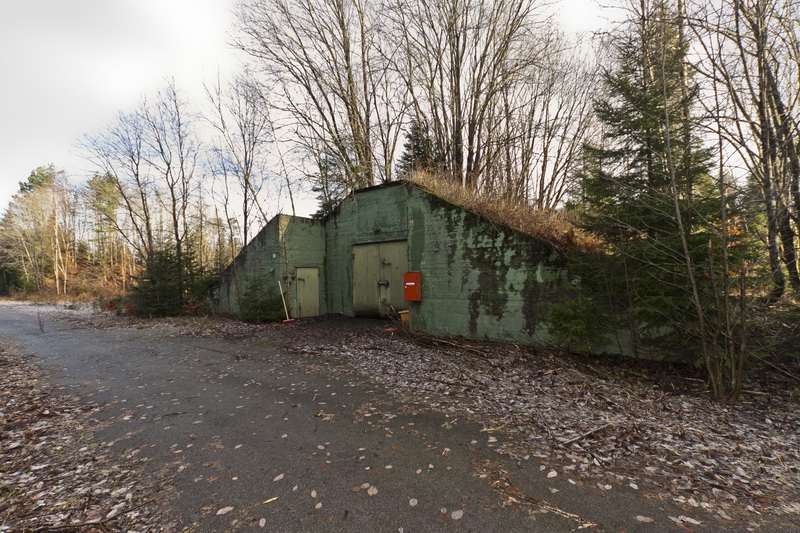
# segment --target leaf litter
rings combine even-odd
[[[98,406],[83,404],[80,399],[46,385],[40,380],[41,372],[30,357],[23,355],[9,343],[0,338],[0,532],[61,530],[66,531],[134,531],[138,532],[173,531],[177,527],[164,517],[155,502],[169,499],[171,493],[160,477],[152,474],[144,476],[141,462],[135,459],[135,452],[121,458],[109,450],[110,443],[94,441],[91,436],[101,423],[91,417]]]
[[[82,327],[158,327],[168,336],[184,336],[266,340],[306,359],[308,366],[322,358],[331,372],[372,378],[389,386],[401,399],[484,424],[490,446],[520,463],[535,458],[562,473],[571,484],[582,484],[585,478],[610,486],[626,485],[692,509],[699,507],[729,521],[735,517],[757,521],[760,514],[772,514],[796,521],[800,515],[800,414],[788,387],[777,388],[754,377],[745,385],[749,392],[739,404],[725,405],[710,400],[701,380],[685,376],[688,370],[673,371],[626,359],[587,360],[550,350],[445,338],[382,331],[384,327],[343,318],[298,319],[292,325],[253,325],[221,318],[181,318],[155,321],[93,312],[56,311],[54,318],[69,320]]]
[[[680,377],[672,376],[660,382],[642,371],[619,372],[592,365],[553,351],[463,340],[436,339],[424,336],[403,336],[373,331],[335,331],[333,326],[318,337],[305,330],[302,343],[287,341],[284,348],[309,358],[328,357],[342,361],[334,370],[345,373],[353,370],[387,384],[402,400],[433,407],[451,416],[465,416],[484,425],[484,430],[493,432],[487,442],[498,451],[520,462],[538,458],[548,465],[547,478],[563,474],[573,483],[592,478],[603,491],[622,485],[672,500],[687,509],[701,508],[726,520],[736,515],[757,521],[760,513],[769,513],[796,521],[800,515],[800,427],[797,404],[788,395],[771,389],[758,390],[759,383],[753,379],[746,386],[753,392],[737,405],[714,403],[702,388],[671,389],[670,385]],[[622,370],[633,361],[618,361]],[[278,330],[268,332],[274,342]]]

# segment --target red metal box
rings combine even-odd
[[[404,275],[404,293],[406,301],[422,301],[421,280],[421,272],[406,272]]]

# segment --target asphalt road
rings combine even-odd
[[[52,382],[104,407],[96,416],[102,421],[93,437],[115,451],[147,459],[148,475],[169,478],[177,496],[166,502],[173,520],[166,529],[205,532],[239,531],[308,532],[320,531],[379,532],[476,531],[485,532],[648,531],[735,531],[739,528],[718,523],[621,486],[606,491],[592,483],[572,484],[562,475],[549,478],[545,459],[534,458],[520,465],[496,453],[488,444],[502,438],[474,423],[455,419],[404,401],[366,377],[352,374],[335,359],[290,356],[267,343],[176,336],[167,328],[93,330],[46,318],[40,324],[34,307],[7,304],[0,306],[0,333],[18,344],[23,352],[36,354]],[[703,524],[678,527],[670,518],[689,514]]]

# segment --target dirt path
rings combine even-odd
[[[298,324],[289,329],[266,328],[241,332],[235,324],[199,323],[115,322],[102,317],[70,319],[46,309],[6,304],[0,307],[0,332],[6,344],[16,344],[16,353],[34,354],[61,395],[70,394],[92,410],[82,416],[95,421],[86,442],[136,471],[138,482],[158,490],[156,501],[137,511],[148,530],[235,531],[559,531],[703,531],[788,530],[794,526],[790,514],[731,516],[727,519],[710,507],[667,499],[624,478],[598,481],[575,467],[554,461],[554,455],[522,454],[511,433],[482,424],[441,403],[446,391],[436,390],[429,395],[401,393],[369,370],[401,374],[376,365],[353,368],[383,352],[387,363],[398,350],[413,356],[414,345],[397,344],[381,324],[344,322]],[[102,494],[71,503],[105,518],[118,503],[111,499],[103,506]],[[113,479],[111,491],[122,488],[146,501],[145,492]],[[428,383],[446,382],[436,368],[427,368]],[[569,440],[592,440],[579,428]],[[486,379],[475,369],[461,379]],[[13,454],[28,442],[9,450],[4,438],[2,453]],[[68,520],[87,521],[77,511]],[[14,525],[6,523],[0,530],[14,531]]]

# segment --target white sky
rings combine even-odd
[[[129,110],[145,95],[163,87],[167,78],[175,77],[179,89],[191,98],[201,98],[203,79],[212,80],[219,70],[225,73],[238,63],[228,44],[228,32],[235,22],[231,12],[236,0],[0,0],[0,214],[4,210],[10,198],[35,167],[53,164],[73,178],[83,178],[94,171],[75,147],[82,134],[99,131],[112,122],[119,111]],[[561,21],[572,30],[591,30],[605,25],[595,0],[562,0],[560,10]]]
[[[51,163],[72,177],[83,177],[93,170],[79,155],[75,145],[83,134],[100,130],[112,122],[118,112],[131,109],[142,96],[164,86],[166,79],[174,76],[180,89],[201,94],[203,77],[214,79],[218,68],[232,61],[233,53],[228,49],[226,32],[233,19],[230,12],[233,0],[1,0],[0,5],[0,211],[33,169]]]

